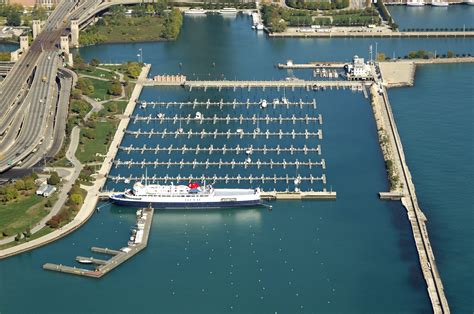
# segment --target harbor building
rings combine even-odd
[[[371,76],[372,78],[370,65],[366,63],[365,62],[364,58],[361,58],[356,55],[355,55],[351,64],[348,64],[345,66],[348,79],[351,80],[367,80],[371,78]]]

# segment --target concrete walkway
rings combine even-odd
[[[99,196],[99,192],[106,182],[107,176],[119,147],[124,135],[130,119],[130,115],[132,114],[143,87],[143,85],[137,83],[133,91],[125,111],[123,119],[120,122],[115,135],[103,164],[100,170],[94,185],[90,188],[82,206],[75,218],[69,223],[63,227],[37,239],[32,240],[4,250],[0,250],[0,259],[5,258],[31,250],[49,243],[67,235],[82,226],[92,215],[95,211]],[[65,155],[69,158],[75,159],[74,154],[79,138],[79,128],[77,128],[77,139],[70,138],[72,143],[78,140],[73,151],[70,144],[71,154]],[[139,78],[143,81],[148,75],[151,65],[148,64],[143,68]]]

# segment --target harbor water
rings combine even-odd
[[[405,209],[397,202],[379,201],[377,193],[389,189],[369,100],[360,93],[348,91],[264,90],[194,90],[189,92],[179,88],[144,88],[141,101],[238,100],[287,97],[291,100],[318,101],[315,113],[323,116],[323,138],[307,145],[321,144],[323,155],[313,157],[326,159],[327,188],[338,192],[337,201],[274,201],[272,211],[264,208],[216,210],[156,211],[148,245],[144,251],[99,281],[41,270],[45,262],[71,265],[76,255],[91,256],[90,246],[118,248],[126,245],[131,227],[135,221],[134,210],[106,204],[79,230],[53,244],[0,262],[0,312],[5,313],[93,312],[98,313],[140,312],[189,313],[331,313],[365,313],[369,312],[416,313],[430,312],[431,308]],[[472,66],[420,66],[413,89],[390,90],[389,94],[421,205],[430,220],[428,226],[450,306],[458,312],[472,311],[469,265],[473,262],[473,254],[463,254],[472,248],[471,185],[467,184],[472,156],[472,90],[460,88],[467,81],[472,85]],[[249,17],[226,19],[215,16],[202,19],[186,18],[180,38],[175,42],[103,45],[83,48],[79,51],[86,60],[95,57],[106,63],[135,60],[139,48],[143,49],[143,61],[152,64],[152,75],[183,73],[191,79],[275,79],[290,76],[309,78],[310,71],[281,71],[273,66],[292,58],[296,62],[349,60],[355,54],[367,57],[369,45],[375,45],[374,40],[364,39],[270,39],[251,30]],[[378,49],[388,54],[404,55],[413,50],[454,50],[461,53],[474,53],[472,39],[378,39]],[[126,135],[124,144],[157,146],[159,139]],[[275,146],[303,145],[290,139],[272,140],[267,143],[250,140],[247,144]],[[113,175],[144,174],[145,168],[113,168]],[[128,128],[146,130],[164,128],[156,123],[137,122]],[[233,143],[221,138],[219,143],[208,140],[201,145],[229,146]],[[122,189],[126,185],[109,181],[106,188]],[[153,159],[152,153],[138,154],[133,159]],[[117,158],[124,160],[133,157],[121,150]],[[215,112],[201,108],[205,116],[212,116]],[[142,114],[150,109],[137,108],[134,114]],[[230,110],[219,114],[241,114]],[[33,302],[23,302],[26,294]],[[260,113],[256,107],[249,115]],[[320,168],[315,168],[317,176],[322,173]],[[447,187],[449,196],[442,197]],[[286,173],[281,168],[274,173]]]
[[[417,29],[446,29],[450,30],[453,29],[474,28],[474,6],[460,4],[458,5],[451,5],[447,7],[435,7],[428,5],[417,7],[402,5],[391,5],[387,6],[388,9],[393,18],[398,25],[400,30],[404,30],[416,28]]]

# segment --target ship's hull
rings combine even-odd
[[[240,200],[216,201],[200,201],[192,202],[194,201],[182,202],[169,202],[160,200],[146,199],[132,199],[124,197],[122,193],[117,195],[113,195],[108,199],[113,203],[120,206],[141,207],[145,207],[152,206],[153,208],[172,209],[195,209],[218,208],[245,207],[249,207],[261,205],[261,201],[260,198]]]

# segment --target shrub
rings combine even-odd
[[[60,183],[60,178],[57,172],[53,171],[50,176],[47,181],[49,183],[47,184],[56,185]]]

